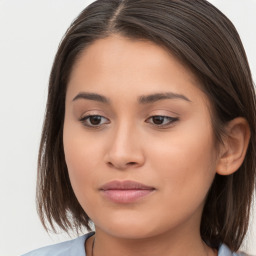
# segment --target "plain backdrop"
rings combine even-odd
[[[53,59],[62,36],[75,17],[92,1],[72,0],[0,0],[0,86],[1,90],[0,97],[0,256],[7,256],[19,255],[36,248],[68,239],[67,235],[63,234],[55,235],[46,233],[39,222],[35,207],[35,194],[37,155],[46,100],[48,79]],[[233,22],[237,28],[244,44],[255,80],[256,76],[256,35],[255,31],[256,25],[256,0],[212,0],[211,2],[221,9]],[[252,218],[249,234],[245,245],[251,254],[256,254],[256,222]],[[256,219],[256,211],[254,207],[254,219]]]

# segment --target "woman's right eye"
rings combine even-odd
[[[85,126],[94,128],[98,128],[102,126],[103,125],[110,123],[110,121],[106,118],[102,116],[98,115],[87,115],[89,116],[85,116],[80,119],[81,123]]]

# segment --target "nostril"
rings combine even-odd
[[[136,162],[128,162],[127,165],[136,165]]]
[[[131,167],[135,166],[138,164],[135,162],[119,163],[106,162],[108,163],[106,164],[110,167],[114,167],[120,169],[124,169],[130,166]]]
[[[115,166],[110,162],[107,162],[107,166],[108,165],[111,167]]]

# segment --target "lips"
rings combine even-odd
[[[128,181],[112,181],[103,185],[100,189],[100,192],[103,194],[104,198],[116,203],[132,203],[137,201],[147,196],[156,190],[154,189],[156,188],[149,186],[145,185],[141,183],[136,182],[127,180]]]

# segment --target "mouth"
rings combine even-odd
[[[154,187],[145,185],[144,184],[133,181],[125,180],[127,181],[112,181],[103,185],[100,189],[100,191],[103,195],[103,197],[113,202],[118,203],[132,203],[137,201],[151,194],[156,190]]]

